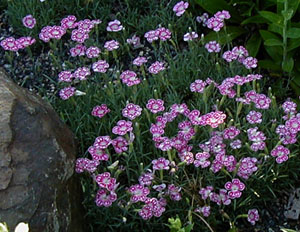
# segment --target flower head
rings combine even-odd
[[[169,170],[170,166],[169,168],[170,161],[162,157],[161,157],[157,159],[152,161],[153,166],[153,170]]]
[[[130,118],[128,119],[133,120],[137,117],[141,115],[142,109],[139,105],[135,105],[132,103],[128,103],[130,104],[127,104],[125,108],[122,111],[122,115],[125,117]]]
[[[149,99],[147,105],[146,104],[147,109],[149,109],[152,113],[156,114],[157,113],[165,110],[164,103],[164,101],[160,99]]]
[[[105,73],[109,67],[109,64],[104,60],[98,60],[98,61],[92,64],[92,68],[94,72],[96,72]]]
[[[75,94],[76,89],[74,88],[76,87],[66,87],[62,89],[61,89],[59,93],[60,98],[64,100],[66,100]]]
[[[106,42],[105,41],[104,48],[105,48],[109,51],[111,51],[115,50],[119,48],[119,42],[118,42],[115,40],[111,40]]]
[[[184,14],[185,10],[188,8],[189,4],[188,2],[181,1],[177,3],[176,4],[173,8],[173,10],[176,14],[176,16],[182,16],[180,15]]]
[[[151,65],[148,70],[149,70],[149,72],[153,74],[157,74],[162,71],[165,70],[164,64],[165,63],[156,61],[155,63],[151,64]]]
[[[131,86],[139,84],[141,81],[138,77],[137,79],[137,74],[133,71],[127,70],[123,72],[122,72],[120,76],[120,79],[123,81],[121,82],[127,85],[127,86]]]
[[[93,109],[91,114],[94,116],[101,118],[105,116],[103,115],[105,115],[110,112],[110,110],[107,106],[106,104],[102,104],[101,106],[95,106]]]
[[[132,126],[132,122],[123,120],[119,120],[121,121],[118,121],[116,126],[112,128],[112,133],[119,135],[124,135],[128,132],[132,131],[133,130]]]
[[[25,16],[22,20],[24,26],[31,29],[34,28],[35,24],[36,24],[36,20],[33,16],[29,14],[30,15]]]
[[[256,221],[260,220],[259,219],[259,214],[257,209],[251,209],[248,211],[248,215],[247,220],[253,225],[255,225]]]
[[[240,180],[235,178],[235,179],[232,180],[232,182],[227,182],[225,185],[225,187],[228,191],[229,189],[228,196],[232,199],[233,199],[241,197],[242,193],[242,192],[245,188],[245,184],[243,184]]]
[[[122,26],[120,21],[119,20],[116,20],[109,22],[107,28],[106,27],[107,31],[111,32],[115,32],[120,31],[123,29],[123,26]]]

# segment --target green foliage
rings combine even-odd
[[[251,56],[259,56],[259,66],[270,71],[271,76],[283,76],[292,78],[291,86],[295,91],[299,97],[300,81],[300,74],[295,65],[300,60],[299,53],[297,50],[300,46],[300,24],[295,24],[299,19],[299,13],[297,16],[296,12],[299,11],[299,0],[273,1],[264,0],[258,1],[246,1],[238,0],[234,1],[216,0],[211,1],[195,0],[203,9],[212,14],[224,9],[229,11],[233,16],[229,24],[238,24],[235,30],[240,33],[235,33],[229,41],[242,35],[247,39],[246,46]],[[220,34],[225,33],[223,29]],[[238,14],[238,18],[234,17]]]
[[[170,232],[188,232],[192,231],[193,227],[193,224],[190,224],[184,227],[182,227],[182,224],[180,219],[177,214],[176,219],[172,218],[169,218],[168,220],[169,224],[167,225],[170,229]]]

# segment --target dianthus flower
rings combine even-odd
[[[257,59],[252,57],[248,57],[243,60],[243,64],[247,69],[256,68],[257,66]]]
[[[237,149],[241,148],[241,144],[242,144],[240,140],[234,140],[234,141],[230,143],[230,147],[235,150],[236,149]]]
[[[133,64],[137,66],[141,66],[145,63],[147,62],[147,58],[142,56],[140,56],[138,57],[133,60]]]
[[[223,20],[220,19],[215,17],[212,17],[208,19],[207,22],[207,27],[211,29],[212,29],[217,32],[221,30],[221,29],[224,25]]]
[[[80,30],[87,34],[89,33],[94,26],[94,24],[91,20],[87,19],[83,19],[85,20],[78,21],[77,26],[78,26],[78,30]]]
[[[96,195],[96,197],[95,202],[98,207],[102,206],[107,207],[111,206],[113,202],[117,200],[117,195],[116,193],[111,191],[111,192],[108,193],[105,189],[99,189]]]
[[[186,41],[191,41],[197,38],[198,38],[198,34],[197,33],[193,31],[194,32],[189,32],[184,35],[183,40]]]
[[[181,162],[185,162],[188,165],[193,164],[194,160],[194,154],[191,152],[189,151],[185,151],[181,152],[180,150],[179,155],[179,157],[181,161]]]
[[[87,32],[81,29],[75,29],[74,31],[73,29],[71,36],[71,40],[75,41],[79,43],[84,43],[85,40],[89,38],[89,36]]]
[[[61,82],[71,82],[73,78],[73,73],[72,75],[71,71],[63,71],[58,74],[59,80]]]
[[[197,167],[201,166],[201,168],[205,168],[209,166],[212,163],[208,160],[207,160],[210,156],[211,155],[207,152],[201,152],[203,153],[198,153],[195,155],[194,166]]]
[[[201,16],[198,16],[197,15],[196,20],[198,23],[202,23],[202,24],[204,27],[207,26],[207,20],[209,19],[209,15],[207,13],[203,13]]]
[[[270,105],[271,101],[272,100],[265,95],[263,94],[256,94],[256,97],[254,101],[253,102],[255,103],[255,107],[258,109],[268,109]]]
[[[137,79],[137,74],[134,72],[129,70],[125,70],[127,71],[122,72],[120,76],[120,79],[123,81],[121,82],[127,85],[127,86],[131,86],[139,84],[141,81],[138,77]]]
[[[20,38],[16,40],[18,48],[21,49],[23,49],[31,45],[37,41],[33,38],[28,36],[26,37],[20,37]]]
[[[206,115],[204,115],[200,116],[200,111],[196,110],[194,110],[190,112],[188,116],[189,120],[191,121],[193,125],[202,125],[202,126],[206,125]]]
[[[115,40],[111,40],[106,42],[105,41],[104,48],[105,48],[109,51],[111,51],[115,50],[119,48],[119,42],[118,42]]]
[[[122,30],[123,28],[123,26],[122,26],[120,21],[118,20],[113,20],[115,21],[110,21],[108,24],[107,29],[106,27],[107,31],[112,32],[117,32]]]
[[[43,27],[40,32],[39,35],[39,39],[45,42],[49,42],[50,41],[50,37],[49,30],[51,27],[52,26],[45,26],[47,27]]]
[[[61,38],[66,32],[66,30],[60,26],[51,26],[53,27],[49,27],[48,31],[50,39],[52,38],[57,39],[61,39]]]
[[[142,109],[140,106],[136,105],[132,104],[134,103],[130,103],[128,104],[127,104],[125,108],[122,111],[122,115],[127,118],[131,120],[133,120],[137,117],[141,115]]]
[[[159,141],[160,142],[158,142],[155,144],[156,148],[157,148],[163,151],[167,151],[172,149],[172,143],[171,139],[170,139],[166,137],[161,137]]]
[[[295,114],[294,113],[296,112],[297,104],[290,100],[286,100],[282,105],[282,107],[284,111],[286,114],[291,113]]]
[[[144,36],[147,40],[150,44],[151,43],[156,40],[158,40],[158,37],[155,30],[151,30],[151,31],[146,32]]]
[[[162,157],[161,157],[157,159],[152,161],[153,166],[153,170],[169,170],[170,166],[169,168],[170,161]]]
[[[195,134],[196,133],[193,127],[191,122],[189,121],[183,121],[178,124],[178,128],[181,130],[178,132],[178,136],[182,137],[186,140],[190,140]]]
[[[30,15],[25,16],[22,20],[24,26],[31,29],[34,28],[35,24],[36,24],[36,20],[33,16],[29,14]]]
[[[88,151],[91,155],[93,159],[93,160],[100,161],[107,161],[109,159],[109,155],[105,152],[105,150],[95,146],[90,146],[88,149]]]
[[[182,16],[180,15],[184,14],[185,10],[188,8],[189,4],[188,2],[181,1],[177,3],[176,4],[173,8],[173,10],[176,14],[176,16]]]
[[[202,199],[205,200],[212,194],[213,188],[212,186],[208,186],[205,188],[201,188],[199,192],[199,195],[200,193]]]
[[[216,53],[220,52],[221,48],[220,44],[215,41],[212,41],[208,42],[205,46],[205,47],[209,53],[216,52]]]
[[[104,60],[98,60],[98,61],[92,64],[92,68],[94,72],[96,72],[105,73],[109,67],[109,64]]]
[[[132,38],[127,39],[126,42],[129,44],[131,44],[135,47],[133,48],[137,48],[141,45],[140,41],[140,37],[139,37],[135,35],[133,35]]]
[[[4,50],[14,51],[18,51],[19,48],[18,41],[14,40],[16,39],[12,37],[9,37],[1,41],[1,45]]]
[[[300,130],[300,117],[295,116],[285,122],[286,129],[287,127],[289,131],[294,134],[298,133]]]
[[[195,80],[192,84],[191,82],[190,88],[191,92],[196,92],[203,93],[204,90],[207,84],[205,81],[201,80]]]
[[[130,186],[129,190],[128,190],[132,195],[130,199],[131,202],[135,203],[139,201],[140,201],[144,202],[147,198],[147,196],[150,192],[150,190],[148,188],[138,184],[136,185]]]
[[[88,58],[94,58],[98,57],[100,53],[100,49],[97,47],[92,46],[90,47],[86,50],[86,54]]]
[[[105,115],[110,112],[110,110],[107,106],[106,104],[102,104],[101,106],[95,106],[93,109],[91,114],[94,116],[101,118],[105,116],[103,115]]]
[[[212,126],[210,127],[215,128],[219,126],[219,124],[225,123],[224,122],[224,121],[226,118],[226,114],[224,114],[224,113],[220,111],[215,111],[217,112],[212,112],[207,114],[206,117],[206,124]]]
[[[140,176],[138,180],[139,180],[139,184],[143,186],[143,185],[147,185],[147,186],[151,185],[152,181],[154,178],[154,174],[151,172],[147,172],[149,173],[145,173]]]
[[[223,53],[222,58],[226,60],[228,62],[232,62],[232,61],[237,59],[238,56],[234,53],[231,51],[227,51]]]
[[[258,168],[255,166],[257,162],[257,160],[256,158],[246,157],[247,158],[242,158],[242,160],[240,162],[238,172],[238,176],[243,177],[241,178],[247,179],[256,171],[257,171]]]
[[[128,132],[132,131],[133,130],[132,126],[132,122],[130,121],[121,120],[117,122],[117,126],[113,127],[112,132],[113,133],[119,135],[124,135]]]
[[[171,113],[175,114],[176,117],[178,114],[182,114],[188,117],[188,116],[190,112],[190,110],[189,110],[187,105],[185,103],[181,104],[173,104],[171,107]]]
[[[162,71],[165,70],[164,64],[165,63],[156,61],[155,63],[151,64],[151,65],[148,70],[149,70],[149,72],[153,74],[157,74]]]
[[[127,151],[128,147],[127,148],[128,144],[128,141],[124,138],[120,136],[118,136],[118,137],[112,140],[112,144],[116,152],[117,153],[119,154],[123,152]]]
[[[218,11],[218,12],[214,14],[214,18],[215,17],[221,20],[228,19],[230,19],[231,16],[229,12],[225,10],[221,10],[223,11]]]
[[[96,183],[102,188],[104,188],[108,190],[109,191],[113,191],[115,190],[117,186],[116,179],[111,177],[110,173],[108,172],[104,172],[104,173],[96,175],[95,178]]]
[[[164,129],[160,127],[155,124],[151,124],[150,130],[150,134],[151,133],[153,138],[151,138],[155,141],[157,141],[157,139],[161,139],[161,137],[164,133]]]
[[[60,98],[64,100],[66,100],[75,94],[76,89],[73,87],[67,87],[62,89],[61,89],[59,93]]]
[[[94,143],[93,146],[94,146],[101,149],[105,149],[110,145],[112,141],[110,137],[108,136],[100,136],[96,138]]]
[[[77,26],[76,21],[77,20],[75,16],[74,15],[70,15],[66,17],[61,20],[61,27],[65,29],[71,29],[76,27]]]
[[[156,32],[156,35],[160,40],[165,41],[166,41],[166,40],[171,38],[171,34],[170,30],[167,29],[163,27],[159,27],[161,28],[156,29],[155,34]]]
[[[240,130],[235,127],[236,126],[232,126],[228,128],[227,128],[223,131],[223,135],[224,139],[233,139],[238,135],[240,134]]]
[[[81,44],[77,44],[76,46],[70,49],[71,56],[73,57],[80,56],[84,56],[85,54],[86,48],[85,46]]]
[[[80,67],[76,69],[73,75],[74,75],[74,78],[81,80],[85,80],[87,79],[87,75],[88,77],[91,73],[89,68],[85,67]]]
[[[160,99],[149,99],[147,104],[146,105],[147,109],[149,109],[152,113],[156,114],[157,113],[165,110],[164,103],[164,101]]]
[[[274,157],[276,157],[276,162],[279,163],[279,164],[284,162],[288,160],[288,156],[290,153],[289,149],[281,145],[276,146],[271,152],[271,155]]]
[[[76,161],[75,167],[75,171],[78,173],[83,173],[81,172],[87,171],[91,173],[95,172],[99,163],[99,162],[94,160],[90,160],[86,158],[78,158]]]
[[[249,54],[245,47],[241,46],[237,46],[232,49],[232,53],[236,55],[239,62],[242,63],[243,63],[244,59],[247,57],[248,57]]]
[[[259,214],[257,209],[251,209],[248,211],[248,215],[247,220],[253,225],[255,225],[256,221],[260,220],[259,219]]]
[[[208,217],[210,214],[210,208],[212,207],[208,206],[202,206],[204,207],[199,207],[195,209],[195,213],[196,212],[202,213],[204,217]]]
[[[262,122],[262,114],[259,112],[254,111],[250,111],[247,115],[246,118],[249,123],[252,124],[258,123],[258,124]]]
[[[242,193],[242,192],[245,188],[245,184],[244,184],[238,179],[235,178],[231,181],[233,182],[227,182],[225,185],[226,190],[230,191],[228,192],[228,196],[232,199],[233,199],[241,197]]]
[[[168,194],[170,196],[171,200],[176,201],[182,200],[181,199],[181,195],[180,193],[181,189],[180,187],[176,187],[174,184],[170,184],[168,187],[167,195]]]

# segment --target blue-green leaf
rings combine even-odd
[[[300,38],[300,28],[291,28],[289,29],[288,29],[287,33],[287,37],[290,38]]]
[[[260,33],[254,33],[247,42],[246,47],[246,48],[248,51],[250,55],[250,56],[255,57],[257,54],[259,50],[261,43],[262,39],[260,35],[258,34]]]
[[[268,20],[273,23],[279,26],[283,27],[283,18],[282,16],[272,12],[268,11],[260,11],[259,13],[260,15]]]
[[[294,65],[294,61],[293,58],[290,58],[286,59],[286,60],[282,62],[282,67],[283,71],[290,73],[293,69]]]
[[[264,45],[269,46],[282,46],[282,44],[283,44],[281,40],[275,39],[268,39],[264,41]]]

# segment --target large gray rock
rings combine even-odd
[[[76,232],[82,231],[82,225],[83,211],[81,207],[81,189],[78,181],[73,177],[76,151],[72,132],[60,120],[50,105],[44,102],[40,97],[32,95],[26,90],[19,87],[6,77],[3,71],[0,70],[0,222],[6,222],[11,229],[15,227],[19,222],[24,222],[29,223],[30,231],[35,232],[50,231],[48,232],[65,231]]]

